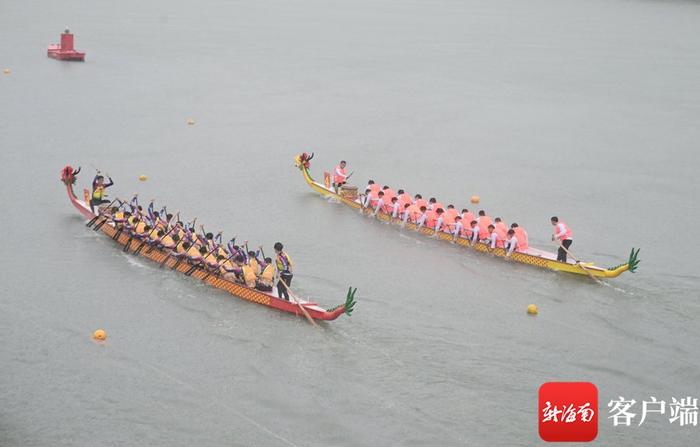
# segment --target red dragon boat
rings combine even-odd
[[[202,280],[212,287],[223,290],[239,298],[260,304],[293,314],[302,315],[301,306],[313,320],[334,320],[343,314],[351,315],[355,304],[354,296],[357,289],[349,288],[346,299],[344,303],[329,309],[322,308],[317,303],[297,298],[298,302],[288,301],[277,297],[274,288],[272,292],[263,292],[225,279],[218,276],[209,275],[202,268],[198,268],[189,276]],[[60,180],[65,184],[69,200],[82,216],[87,219],[93,219],[98,217],[91,209],[89,204],[90,192],[87,188],[83,190],[83,199],[78,199],[74,193],[73,189],[79,169],[75,170],[70,166],[62,168]],[[192,266],[186,263],[179,263],[176,268],[176,260],[170,257],[166,260],[167,252],[154,247],[151,251],[145,250],[139,252],[140,256],[158,263],[165,261],[164,265],[179,272],[186,273]],[[112,222],[98,226],[98,230],[113,239],[117,231]],[[122,246],[126,245],[131,237],[121,232],[115,242]]]
[[[60,60],[73,61],[84,61],[85,57],[85,53],[76,51],[74,48],[74,36],[67,28],[61,35],[61,44],[52,44],[48,46],[47,53],[48,57]]]

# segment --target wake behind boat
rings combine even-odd
[[[201,280],[211,286],[228,292],[236,297],[297,315],[301,314],[310,319],[319,320],[334,320],[343,314],[351,315],[355,302],[354,297],[356,289],[349,289],[344,303],[329,309],[324,309],[314,302],[295,297],[287,287],[294,300],[290,301],[278,297],[276,288],[273,284],[270,291],[262,291],[230,279],[219,273],[219,269],[207,269],[203,261],[201,265],[188,263],[176,258],[173,250],[168,250],[160,244],[149,244],[153,240],[147,236],[142,243],[131,244],[133,237],[119,224],[117,219],[111,219],[109,215],[109,207],[95,208],[95,194],[91,195],[89,189],[84,189],[83,199],[78,199],[75,195],[73,189],[79,169],[75,170],[70,166],[65,166],[61,172],[61,181],[65,184],[69,200],[82,216],[90,220],[89,225],[94,224],[94,229],[110,237],[127,251],[132,248],[134,253],[184,274]],[[102,195],[103,189],[99,196],[101,202],[107,202]],[[147,244],[148,248],[142,249]]]
[[[414,230],[426,236],[432,236],[444,241],[452,242],[464,248],[471,248],[478,252],[489,254],[498,257],[511,259],[516,262],[542,268],[582,275],[586,275],[596,278],[614,278],[626,271],[635,272],[639,261],[638,257],[639,249],[632,249],[627,262],[607,269],[595,265],[589,262],[581,262],[577,260],[563,262],[558,259],[558,254],[528,246],[523,252],[511,252],[501,247],[492,248],[489,244],[478,241],[474,242],[461,235],[456,235],[443,231],[438,231],[409,220],[405,221],[390,214],[383,210],[379,210],[375,213],[374,209],[365,206],[361,196],[358,192],[356,187],[344,185],[336,189],[331,183],[331,173],[325,172],[323,184],[315,180],[309,174],[310,160],[314,155],[300,154],[295,157],[295,165],[301,172],[307,184],[315,191],[325,197],[330,197],[349,207],[361,210],[366,215],[375,214],[379,220],[396,225],[401,225],[410,230]]]

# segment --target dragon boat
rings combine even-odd
[[[297,298],[295,302],[277,298],[274,285],[272,292],[265,292],[216,276],[208,274],[204,269],[197,267],[190,276],[202,280],[207,284],[215,288],[223,290],[239,298],[290,313],[302,316],[301,306],[313,320],[336,320],[341,314],[351,315],[355,304],[354,296],[357,289],[349,288],[345,302],[337,306],[327,309],[320,307],[317,303]],[[92,220],[99,217],[90,208],[90,192],[87,188],[83,190],[83,199],[79,199],[74,193],[73,186],[80,168],[75,170],[70,166],[65,166],[61,172],[61,180],[65,185],[70,202],[84,218]],[[166,251],[157,248],[138,251],[140,256],[161,264],[165,261],[163,265],[182,273],[186,272],[191,269],[193,265],[183,262],[179,263],[172,257],[167,257]],[[101,232],[113,239],[117,233],[115,226],[111,221],[101,225],[95,225]],[[121,246],[126,246],[130,238],[126,233],[120,233],[115,242]]]
[[[627,262],[608,268],[597,267],[594,263],[570,261],[565,262],[557,261],[557,254],[530,247],[526,253],[513,252],[509,258],[515,262],[541,268],[599,278],[614,278],[626,271],[635,272],[640,261],[638,257],[639,249],[632,249]],[[357,189],[353,187],[336,192],[331,186],[330,180],[331,174],[325,171],[323,183],[314,180],[309,173],[310,159],[306,154],[295,155],[295,165],[301,172],[306,182],[314,191],[327,198],[331,198],[349,207],[360,210],[366,215],[373,214],[374,210],[363,206],[361,201],[362,197],[357,194]],[[506,257],[506,250],[502,248],[492,248],[487,244],[479,242],[472,245],[468,239],[461,237],[454,238],[451,234],[425,227],[418,228],[417,224],[410,222],[404,223],[381,210],[376,214],[379,220],[396,225],[403,226],[407,229],[416,231],[422,235],[435,237],[443,241],[453,242],[459,246],[481,253],[488,254],[502,258]]]

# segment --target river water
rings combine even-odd
[[[545,0],[446,1],[326,0],[272,1],[20,2],[0,1],[0,65],[12,72],[0,75],[0,150],[4,238],[0,323],[0,446],[177,445],[344,446],[533,445],[540,443],[537,428],[537,391],[545,381],[592,381],[599,389],[600,419],[597,445],[694,445],[700,438],[700,428],[668,422],[669,415],[651,415],[638,427],[641,400],[700,397],[700,316],[697,248],[700,93],[700,3],[687,1]],[[358,287],[356,313],[314,329],[303,319],[243,301],[120,252],[109,239],[84,227],[57,179],[64,164],[82,165],[77,191],[88,184],[97,166],[115,178],[111,194],[152,199],[229,236],[270,247],[280,239],[296,262],[295,290],[329,307],[343,301],[348,285]],[[560,215],[574,230],[573,254],[609,267],[625,261],[631,247],[642,247],[640,271],[597,285],[589,279],[510,264],[381,224],[314,195],[293,166],[293,156],[300,151],[316,151],[311,170],[316,177],[346,158],[358,184],[370,179],[463,206],[472,194],[481,195],[481,207],[527,228],[533,246],[551,249],[549,216]],[[76,49],[88,52],[86,63],[65,63],[46,58],[44,52],[67,24],[76,34]],[[614,427],[606,403],[621,396],[638,401],[633,426]],[[97,327],[108,331],[105,344],[90,339]],[[539,305],[538,317],[525,315],[529,303]]]

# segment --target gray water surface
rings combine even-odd
[[[613,427],[605,406],[611,398],[700,397],[700,304],[696,237],[700,125],[700,3],[676,1],[320,1],[18,2],[0,1],[0,65],[13,71],[0,77],[0,141],[4,242],[0,296],[0,446],[219,446],[223,445],[300,446],[537,445],[537,389],[545,381],[592,381],[600,391],[600,433],[596,445],[696,445],[700,428],[672,425],[663,417],[648,417],[643,426]],[[237,299],[123,253],[107,238],[88,229],[67,200],[58,173],[66,163],[83,166],[77,191],[83,190],[97,165],[115,178],[112,194],[156,200],[213,229],[270,247],[282,240],[296,262],[295,290],[329,307],[341,303],[349,284],[358,288],[356,313],[315,329],[302,319]],[[369,178],[462,207],[476,193],[489,213],[524,225],[534,246],[551,249],[549,216],[558,214],[574,229],[574,254],[608,267],[624,262],[631,247],[642,247],[640,270],[596,286],[590,279],[509,264],[363,218],[356,212],[318,197],[305,185],[292,160],[299,151],[316,151],[311,171],[318,177],[346,158],[358,184]],[[67,25],[76,33],[76,48],[87,52],[86,63],[65,63],[45,58],[45,49]],[[89,338],[96,328],[106,329],[109,339],[100,345]],[[537,318],[524,313],[530,302],[541,308]]]

